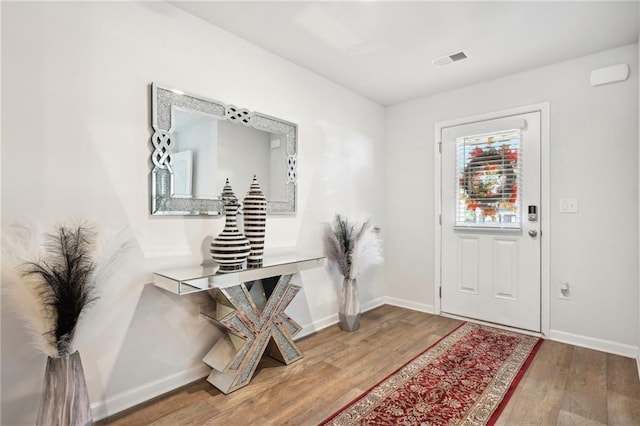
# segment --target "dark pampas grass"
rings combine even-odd
[[[355,279],[371,265],[382,263],[382,249],[380,240],[378,239],[375,231],[368,220],[360,225],[350,223],[348,220],[339,214],[335,214],[333,226],[326,225],[324,242],[326,255],[331,261],[335,262],[341,274],[346,278]]]
[[[96,300],[95,291],[95,275],[96,265],[92,259],[92,253],[96,239],[95,231],[83,224],[73,227],[60,225],[54,233],[46,234],[46,254],[36,262],[25,262],[20,269],[24,278],[31,278],[34,286],[35,293],[43,307],[48,310],[47,315],[49,319],[44,337],[49,345],[55,348],[58,357],[62,357],[70,354],[76,327],[81,316],[88,306]]]
[[[328,224],[325,233],[325,250],[328,258],[336,263],[340,272],[343,276],[347,277],[350,269],[351,261],[350,255],[353,249],[353,243],[354,225],[349,224],[349,222],[340,215],[336,213],[333,227]]]

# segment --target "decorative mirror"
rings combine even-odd
[[[296,214],[296,176],[297,130],[296,124],[206,98],[163,87],[153,83],[152,87],[153,167],[151,178],[151,210],[153,215],[218,215],[224,213],[223,204],[219,197],[227,177],[238,197],[242,199],[249,188],[255,174],[267,199],[267,214]]]

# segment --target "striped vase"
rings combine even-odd
[[[219,272],[229,272],[243,269],[243,264],[249,255],[250,251],[250,245],[249,241],[239,230],[236,223],[236,217],[239,207],[239,203],[227,179],[221,196],[224,205],[226,221],[224,229],[213,241],[210,246],[210,253],[212,257],[220,266]]]
[[[251,248],[247,263],[247,268],[257,268],[262,266],[264,250],[264,245],[266,225],[266,209],[267,203],[266,198],[262,191],[255,175],[254,175],[252,183],[248,192],[243,201],[243,205],[244,229],[246,237],[249,239]]]

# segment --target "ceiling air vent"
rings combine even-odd
[[[463,51],[452,53],[432,60],[431,62],[438,68],[440,68],[454,63],[463,60],[467,58],[467,54]]]

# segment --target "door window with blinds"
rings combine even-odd
[[[520,186],[522,161],[521,150],[521,129],[515,129],[475,135],[456,138],[456,160],[457,196],[455,226],[464,228],[521,229],[521,213]]]

